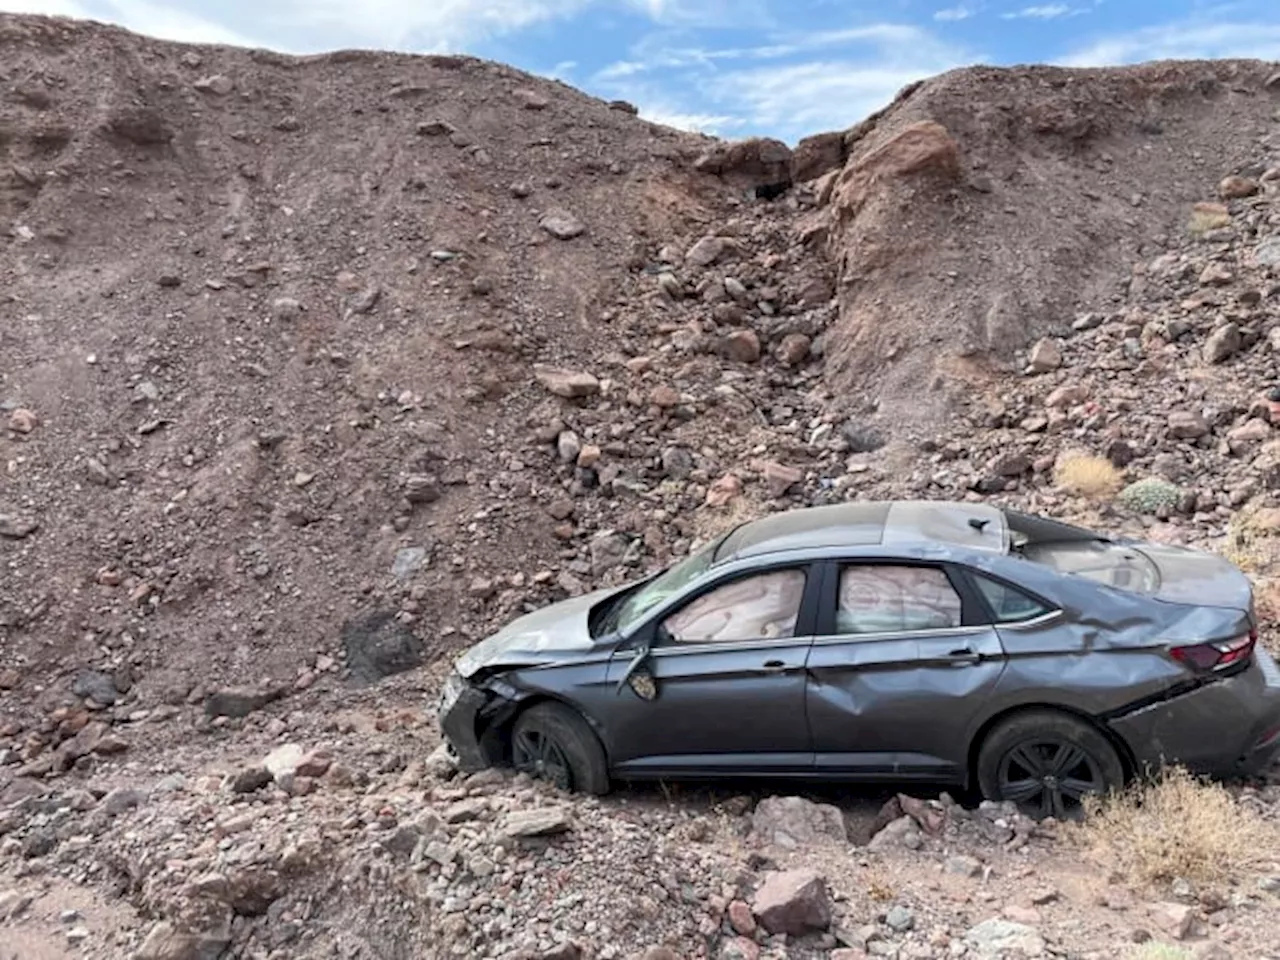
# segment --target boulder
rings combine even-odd
[[[752,831],[762,842],[792,849],[815,845],[836,843],[842,845],[848,842],[847,831],[842,812],[833,805],[814,803],[803,798],[794,797],[769,797],[759,802],[752,816]]]
[[[825,880],[814,871],[802,869],[767,874],[763,883],[753,898],[752,909],[761,926],[770,933],[798,936],[825,931],[832,921],[832,902]]]

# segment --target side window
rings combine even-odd
[[[862,634],[897,633],[923,630],[956,628],[962,626],[962,600],[952,586],[945,572],[939,568],[877,564],[843,566],[840,576],[836,624],[837,634]]]
[[[676,642],[684,644],[721,643],[794,637],[807,577],[803,570],[784,570],[743,577],[716,588],[694,600],[664,620],[663,626]]]
[[[1015,588],[970,571],[971,576],[994,613],[994,622],[998,624],[1010,624],[1024,622],[1052,612],[1049,608],[1023,593]]]

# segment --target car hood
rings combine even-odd
[[[627,585],[600,590],[556,603],[516,619],[491,636],[471,647],[456,662],[455,667],[464,678],[471,678],[479,669],[506,666],[531,666],[550,661],[566,654],[589,651],[595,645],[588,626],[589,613],[596,604],[625,590]]]
[[[1156,599],[1174,603],[1227,608],[1251,613],[1253,601],[1252,587],[1248,578],[1238,567],[1221,557],[1206,552],[1175,546],[1143,542],[1132,547],[1153,562],[1159,574],[1159,585],[1154,594]]]

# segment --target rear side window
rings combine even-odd
[[[840,575],[836,624],[836,630],[839,635],[893,633],[956,628],[962,625],[962,602],[944,571],[939,568],[874,564],[843,566]]]
[[[995,624],[1010,624],[1028,621],[1052,612],[1050,608],[1017,589],[1005,584],[971,572],[974,581],[993,612]]]

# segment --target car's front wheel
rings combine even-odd
[[[984,799],[1014,802],[1031,817],[1066,819],[1081,816],[1086,797],[1103,795],[1122,788],[1125,780],[1123,764],[1116,750],[1103,734],[1086,722],[1068,714],[1047,710],[1037,710],[1012,716],[996,725],[983,740],[977,759],[977,780]]]
[[[576,711],[560,703],[539,703],[519,715],[512,729],[511,749],[513,766],[516,770],[551,783],[563,790],[595,794],[607,794],[609,787],[608,767],[603,747],[593,731]]]

